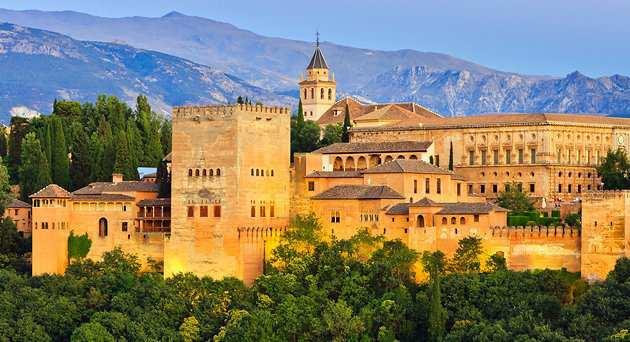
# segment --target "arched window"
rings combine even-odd
[[[209,169],[209,176],[214,176],[214,172],[213,169]]]
[[[355,169],[355,165],[354,158],[350,156],[351,157],[347,157],[345,165],[345,170],[349,170],[354,171]]]
[[[460,225],[465,225],[466,219],[465,221],[465,217],[461,217],[460,220]]]
[[[188,176],[191,177],[193,176],[193,171],[194,170],[190,169],[188,171]]]
[[[271,173],[272,178],[274,175],[274,171],[272,168]]]
[[[314,88],[311,88],[310,90],[311,94],[311,98],[314,99]]]
[[[254,170],[252,167],[251,172],[251,176],[254,176]]]
[[[107,237],[108,233],[108,223],[106,218],[100,218],[99,221],[99,237]]]
[[[198,176],[196,177],[200,176],[200,171],[201,170],[197,169],[195,171],[195,176]]]
[[[207,176],[207,170],[205,169],[203,169],[202,174],[202,176],[205,176],[203,177]]]
[[[307,99],[307,89],[304,89],[304,99]]]
[[[429,159],[429,163],[432,164],[434,163],[434,159],[433,156],[430,156]]]
[[[449,222],[448,221],[446,217],[443,217],[442,220],[442,224],[445,225]]]
[[[367,168],[367,164],[366,159],[364,156],[360,156],[357,161],[357,170],[363,170]]]
[[[332,90],[330,87],[328,90],[328,100],[332,100]]]
[[[402,155],[398,155],[396,159],[400,159],[404,160],[406,158]]]
[[[259,171],[260,173],[259,169],[256,169],[256,176],[259,176]]]
[[[340,157],[336,157],[334,161],[333,170],[336,171],[343,171],[344,167],[342,158]]]
[[[221,169],[217,168],[216,171],[216,176],[221,176]]]
[[[421,227],[419,228],[425,227],[425,223],[424,218],[422,215],[418,215],[417,218],[417,227]]]
[[[417,156],[416,155],[412,155],[408,158],[411,160],[417,160]]]
[[[452,217],[450,221],[452,222],[450,223],[454,225],[455,223],[456,225],[456,217]]]
[[[386,163],[391,161],[393,160],[392,156],[389,155],[385,157],[385,161]]]
[[[324,90],[322,87],[320,90],[320,97],[323,101],[324,97]]]

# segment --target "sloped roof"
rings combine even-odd
[[[12,200],[7,206],[7,208],[31,208],[31,205],[18,199],[12,199]]]
[[[389,208],[388,209],[385,214],[390,215],[408,215],[409,213],[409,208],[410,204],[408,203],[399,203],[394,205]]]
[[[171,202],[171,198],[158,198],[154,199],[148,199],[142,200],[138,202],[138,206],[170,206]]]
[[[307,65],[307,69],[328,69],[328,67],[322,52],[321,51],[318,44],[315,50],[313,55],[308,66]]]
[[[75,201],[134,201],[135,197],[119,194],[88,194],[80,195],[72,194],[72,200]]]
[[[331,154],[356,153],[373,153],[396,152],[426,152],[433,142],[430,141],[392,141],[388,142],[362,142],[336,143],[316,150],[312,153]]]
[[[390,104],[377,109],[358,117],[354,121],[358,123],[363,121],[382,120],[402,120],[409,119],[417,117],[417,115],[410,111],[400,106],[394,104]]]
[[[391,188],[387,186],[354,185],[340,185],[329,189],[311,198],[320,200],[343,199],[357,199],[361,200],[378,199],[403,199],[403,196]]]
[[[305,178],[362,178],[362,173],[359,171],[315,171],[305,176]]]
[[[394,159],[394,160],[375,166],[375,167],[364,170],[363,173],[411,173],[434,174],[445,174],[452,175],[453,173],[449,171],[428,163],[422,160],[406,159]]]
[[[121,182],[95,182],[73,192],[73,194],[78,195],[100,194],[107,192],[159,192],[159,184],[149,182],[137,181],[123,181]]]
[[[345,97],[334,104],[316,121],[320,125],[325,125],[329,124],[342,123],[344,119],[346,106],[347,104],[350,111],[350,117],[351,121],[356,121],[364,116],[380,110],[385,107],[390,107],[395,108],[395,112],[400,110],[399,116],[386,116],[391,119],[396,118],[403,121],[416,120],[422,121],[438,119],[442,118],[442,116],[418,104],[412,102],[404,103],[384,103],[380,104],[368,103],[363,103],[352,97]],[[377,116],[380,114],[375,114],[371,116]]]
[[[29,196],[31,198],[71,198],[71,193],[56,184],[49,184],[49,185]]]
[[[474,202],[470,203],[458,202],[456,203],[444,203],[442,209],[436,214],[484,214],[489,213],[494,211],[503,212],[509,211],[507,209],[503,208],[491,203],[486,202],[484,203],[476,203]]]
[[[426,197],[423,198],[411,204],[411,206],[416,207],[425,207],[440,206],[441,204],[434,201]]]

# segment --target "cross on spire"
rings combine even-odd
[[[318,30],[316,32],[316,45],[318,48],[320,44],[319,41],[320,34]]]

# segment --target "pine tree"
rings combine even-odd
[[[72,157],[70,165],[71,183],[71,189],[75,190],[85,186],[90,183],[92,175],[90,152],[90,141],[87,134],[79,122],[76,121],[71,124],[72,140],[70,146],[70,150]]]
[[[49,168],[40,143],[37,137],[34,133],[28,133],[23,140],[21,147],[21,163],[19,171],[20,177],[20,182],[21,198],[26,201],[30,201],[29,196],[51,183]]]
[[[242,96],[238,96],[237,101],[236,100],[237,104],[244,104],[244,101]]]
[[[349,142],[349,130],[351,126],[349,105],[346,103],[345,113],[344,117],[344,121],[342,129],[342,142]]]
[[[66,143],[64,131],[61,119],[54,115],[51,120],[51,127],[52,137],[51,141],[55,141],[51,149],[52,160],[50,164],[51,165],[52,177],[53,181],[60,186],[67,189],[70,185],[68,150]]]
[[[454,165],[453,148],[453,144],[451,140],[450,144],[449,155],[449,160],[448,169],[452,171],[454,170]]]

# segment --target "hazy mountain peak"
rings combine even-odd
[[[172,11],[162,16],[161,18],[167,18],[180,17],[184,17],[187,16],[179,12],[175,11]]]

